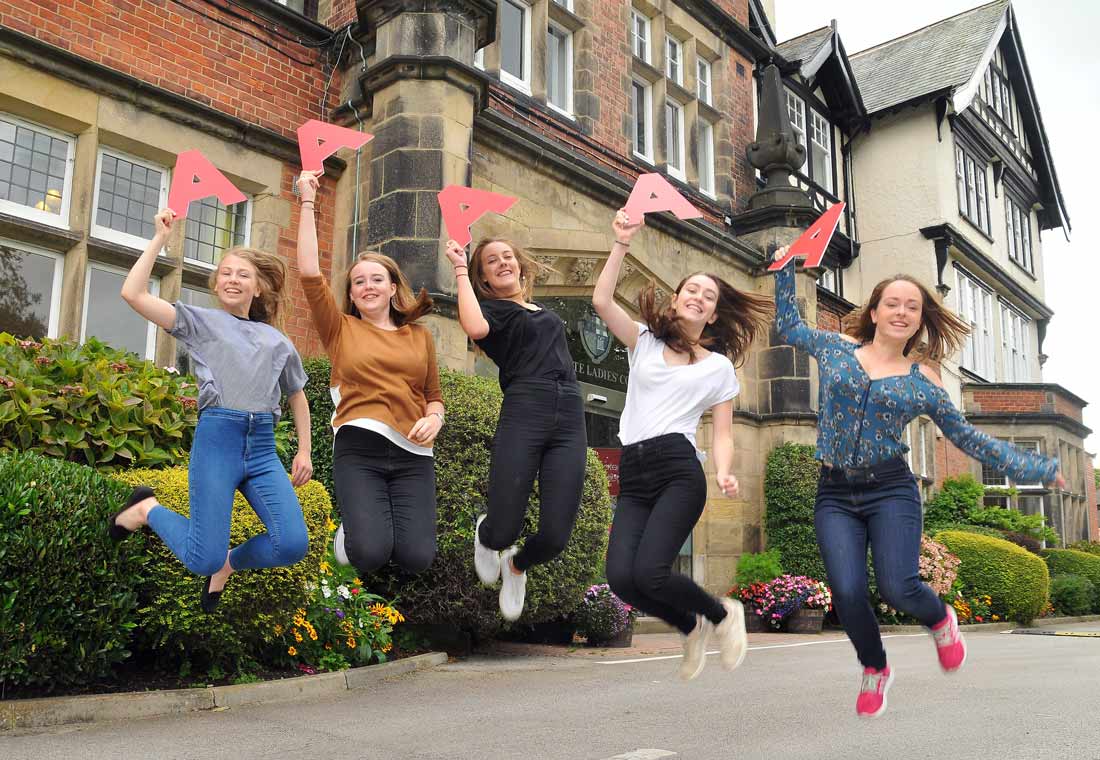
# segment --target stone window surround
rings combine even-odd
[[[58,215],[47,211],[5,200],[0,200],[0,212],[7,213],[51,226],[69,230],[69,214],[72,195],[72,185],[74,161],[74,154],[76,139],[74,135],[54,129],[42,124],[22,118],[6,111],[0,111],[0,118],[14,125],[47,135],[52,138],[67,141],[68,147],[65,163],[65,175],[62,190],[61,204]]]

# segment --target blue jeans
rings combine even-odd
[[[870,545],[879,594],[887,604],[930,627],[944,619],[946,606],[919,577],[919,559],[922,530],[922,510],[915,479],[903,459],[897,458],[870,468],[869,477],[845,477],[844,472],[822,468],[815,505],[815,525],[820,552],[824,561],[835,608],[863,666],[880,669],[886,666],[886,658],[877,621],[868,596],[867,552]]]
[[[149,525],[190,571],[201,576],[212,576],[224,566],[229,547],[231,515],[235,491],[239,489],[265,525],[267,532],[252,538],[230,552],[230,565],[235,570],[253,569],[293,565],[304,557],[308,548],[308,535],[300,504],[286,472],[275,451],[273,414],[253,413],[215,407],[202,410],[193,442],[189,470],[190,519],[157,504],[148,514]]]

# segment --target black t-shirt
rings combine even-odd
[[[498,367],[500,386],[504,390],[513,379],[530,377],[557,380],[577,380],[567,343],[564,322],[557,314],[541,306],[538,311],[529,310],[514,301],[493,299],[480,302],[482,313],[489,326],[489,334],[475,342]]]

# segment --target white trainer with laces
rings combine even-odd
[[[715,633],[720,649],[720,657],[722,665],[726,670],[732,671],[742,664],[746,656],[748,648],[747,634],[744,617],[744,609],[741,603],[724,597],[721,602],[727,613],[726,617],[715,627]]]
[[[512,571],[512,560],[519,551],[518,547],[513,546],[503,551],[500,558],[502,584],[499,596],[499,603],[502,615],[507,621],[515,621],[521,616],[524,606],[527,577],[526,571],[518,575]]]
[[[340,564],[346,566],[351,564],[347,556],[345,546],[345,534],[342,522],[338,527],[333,540],[333,550],[336,561]]]
[[[709,635],[714,627],[712,623],[702,615],[697,615],[695,627],[690,634],[682,636],[684,652],[679,672],[681,680],[689,681],[698,676],[705,665],[706,659],[706,652]]]
[[[474,547],[474,560],[476,573],[483,584],[489,586],[495,584],[501,573],[501,561],[500,552],[488,548],[481,544],[479,537],[480,526],[488,515],[482,514],[478,519],[475,526]]]

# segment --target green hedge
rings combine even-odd
[[[330,393],[330,383],[331,365],[327,357],[304,359],[303,365],[308,376],[308,380],[304,390],[309,404],[311,415],[313,478],[322,484],[329,494],[335,494],[332,477],[333,437],[331,423],[334,407]],[[338,505],[333,503],[334,513],[338,514]],[[295,450],[292,446],[288,456],[293,457]]]
[[[304,560],[290,567],[238,572],[230,578],[215,615],[205,615],[198,605],[204,579],[188,572],[153,532],[140,532],[122,543],[130,556],[151,558],[139,586],[141,605],[136,618],[135,646],[162,668],[201,671],[218,668],[226,672],[251,669],[273,635],[273,626],[292,618],[295,609],[305,606],[310,596],[305,583],[317,581],[330,534],[326,527],[331,513],[331,500],[319,482],[312,481],[297,489],[310,537],[309,550]],[[152,486],[161,505],[185,515],[189,515],[188,470],[179,467],[156,470],[131,470],[116,476],[129,485],[143,484]],[[231,543],[233,547],[264,531],[263,524],[242,496],[237,492],[232,514]]]
[[[1042,559],[1005,540],[959,531],[942,531],[935,536],[935,540],[946,545],[949,550],[961,559],[958,580],[964,597],[987,595],[991,596],[991,611],[1022,623],[1028,623],[1045,609],[1049,599],[1050,574]]]
[[[1100,613],[1100,556],[1070,549],[1052,549],[1041,552],[1052,574],[1067,574],[1078,575],[1087,579],[1094,585],[1096,593],[1093,600],[1093,610]]]
[[[814,510],[820,466],[814,455],[814,446],[786,443],[772,450],[767,459],[764,488],[765,496],[765,529],[768,549],[778,549],[784,571],[796,575],[803,575],[822,580],[826,578],[825,568],[818,549],[814,526]]]
[[[1066,548],[1095,555],[1100,555],[1100,542],[1086,541],[1079,541]]]
[[[148,558],[108,540],[106,519],[128,495],[130,489],[97,473],[91,468],[30,453],[0,455],[0,686],[32,686],[47,690],[86,683],[108,676],[113,665],[127,659],[138,606],[136,583],[148,569]]]
[[[129,353],[116,350],[92,338],[79,345],[69,340],[20,341],[6,333],[0,333],[0,450],[37,452],[98,467],[160,466],[178,463],[189,447],[197,419],[194,383]]]
[[[1094,601],[1096,594],[1096,587],[1090,580],[1079,575],[1066,574],[1053,576],[1051,582],[1051,603],[1058,612],[1064,615],[1075,616],[1086,615],[1094,610]]]

